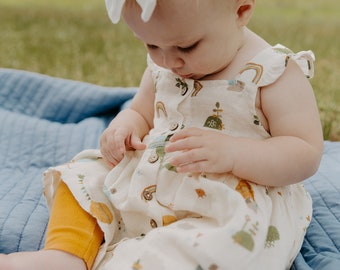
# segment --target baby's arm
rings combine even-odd
[[[194,128],[181,130],[171,138],[171,143],[165,150],[170,151],[184,151],[173,159],[172,164],[176,166],[179,172],[208,172],[217,173],[230,172],[239,177],[267,186],[278,186],[290,184],[301,181],[315,173],[318,167],[321,158],[323,147],[322,131],[318,112],[312,87],[296,63],[291,62],[286,71],[278,81],[271,85],[261,89],[261,103],[262,110],[267,119],[272,137],[265,140],[232,137],[215,131]]]
[[[270,185],[282,185],[294,183],[301,181],[314,174],[318,168],[321,159],[323,148],[323,137],[319,114],[313,90],[309,82],[301,70],[295,62],[291,61],[288,65],[286,71],[277,82],[261,90],[261,96],[262,110],[268,121],[270,132],[273,137],[263,142],[264,146],[263,150],[257,154],[257,158],[264,158],[264,179],[267,179],[265,184]],[[266,163],[268,167],[266,171]]]
[[[135,96],[132,101],[130,108],[121,111],[111,122],[107,129],[102,134],[100,142],[101,150],[104,160],[113,166],[117,165],[123,157],[125,152],[130,149],[142,150],[146,147],[142,142],[143,137],[149,132],[153,124],[154,83],[153,85],[151,74],[148,68],[147,68],[142,78],[138,93]]]

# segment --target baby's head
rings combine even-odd
[[[250,19],[254,6],[254,0],[156,0],[121,0],[120,6],[117,0],[106,0],[111,19],[116,22],[120,12],[124,20],[138,38],[145,44],[152,59],[158,65],[171,70],[180,76],[198,79],[218,72],[228,66],[241,46],[243,39],[243,29]],[[110,1],[115,3],[110,6]]]

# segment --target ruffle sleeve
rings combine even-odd
[[[246,65],[240,72],[240,76],[242,80],[254,83],[261,87],[272,84],[274,82],[283,74],[286,68],[289,61],[291,60],[295,61],[304,73],[308,79],[314,77],[314,65],[315,57],[312,51],[302,51],[298,53],[294,53],[289,49],[279,44],[278,45],[268,48],[264,50],[257,55],[249,62]]]

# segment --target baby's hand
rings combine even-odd
[[[134,134],[133,130],[129,130],[128,128],[124,127],[120,127],[118,128],[114,126],[109,126],[103,133],[100,140],[100,147],[103,158],[107,163],[113,167],[117,165],[121,161],[124,156],[125,152],[130,149],[141,150],[145,149],[146,145],[142,142],[140,138]]]
[[[200,172],[223,173],[232,171],[234,162],[233,157],[233,147],[232,145],[233,139],[229,136],[216,131],[196,128],[187,128],[176,133],[171,137],[169,145],[165,148],[166,152],[173,152],[178,151],[182,152],[173,157],[171,161],[172,165],[177,167],[177,171],[183,173],[192,172],[190,173]]]

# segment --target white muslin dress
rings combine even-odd
[[[313,63],[314,57],[312,51],[304,51],[296,54],[280,44],[262,51],[248,63],[244,67],[233,80],[225,80],[199,81],[191,79],[181,78],[169,71],[157,66],[148,58],[148,63],[151,68],[156,90],[154,108],[154,127],[144,139],[148,149],[141,151],[129,151],[118,165],[112,169],[108,168],[103,161],[99,150],[86,150],[80,153],[70,162],[47,170],[44,179],[44,190],[49,206],[53,201],[54,192],[60,180],[65,182],[81,206],[89,213],[96,218],[106,238],[99,251],[94,268],[104,270],[112,269],[127,270],[178,270],[276,269],[289,269],[300,248],[312,215],[312,203],[309,195],[301,184],[282,187],[266,187],[239,178],[231,174],[214,174],[210,173],[188,174],[181,174],[168,162],[175,153],[165,153],[164,147],[175,132],[186,127],[195,127],[212,130],[230,135],[259,139],[269,139],[270,135],[261,124],[255,110],[255,99],[259,88],[275,82],[284,72],[288,61],[296,61],[308,77],[313,76]]]

